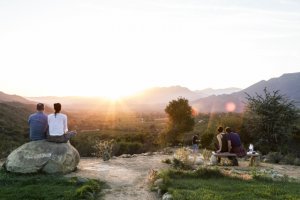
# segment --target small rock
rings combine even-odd
[[[119,157],[124,158],[130,158],[133,157],[129,154],[123,154]]]
[[[158,196],[161,197],[162,195],[162,190],[159,188],[158,187],[157,192]]]
[[[87,178],[78,177],[77,179],[77,183],[80,184],[81,184],[85,183],[89,181]]]
[[[167,193],[165,193],[162,198],[162,200],[173,200],[173,198],[171,194]]]
[[[195,161],[195,164],[198,165],[203,165],[204,163],[203,159],[202,159],[199,157],[197,157]]]

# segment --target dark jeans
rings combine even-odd
[[[45,139],[49,142],[61,143],[65,143],[69,141],[71,137],[75,136],[76,134],[77,133],[73,131],[69,131],[71,132],[68,132],[60,136],[55,136],[47,135],[47,139]]]

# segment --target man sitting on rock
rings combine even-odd
[[[47,115],[44,114],[44,104],[40,103],[38,103],[36,107],[37,111],[36,113],[30,115],[28,121],[29,126],[30,130],[30,140],[33,141],[46,139],[46,137],[48,129],[48,124]]]

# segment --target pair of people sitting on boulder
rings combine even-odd
[[[54,106],[54,113],[48,115],[48,116],[44,114],[44,104],[40,103],[38,103],[36,108],[37,112],[29,116],[28,123],[29,123],[30,133],[30,140],[33,141],[46,139],[47,141],[52,142],[62,143],[66,142],[72,137],[76,135],[76,131],[69,131],[68,133],[67,116],[64,114],[60,113],[61,109],[61,104],[59,103],[55,103]]]
[[[232,131],[230,127],[225,128],[225,132],[223,132],[223,127],[219,127],[218,130],[217,139],[218,143],[217,147],[218,147],[217,153],[226,152],[233,153],[237,155],[238,157],[242,157],[246,155],[246,152],[241,142],[240,136],[236,133]],[[233,165],[238,165],[238,161],[237,161],[236,157],[228,157],[232,162]],[[220,161],[220,158],[218,158],[219,160],[217,161]]]

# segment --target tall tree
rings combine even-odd
[[[246,97],[248,101],[246,108],[244,126],[244,131],[246,131],[250,139],[258,148],[258,149],[264,153],[268,153],[270,151],[287,151],[288,147],[288,141],[291,137],[292,129],[294,124],[299,116],[298,111],[293,102],[283,95],[281,95],[277,89],[277,91],[269,92],[265,87],[263,95],[256,94],[255,96],[250,96],[248,93]]]
[[[166,140],[167,140],[173,144],[179,143],[181,140],[185,132],[188,132],[193,130],[195,123],[194,119],[192,115],[193,111],[191,106],[189,104],[188,100],[182,97],[181,97],[176,100],[174,100],[170,101],[168,105],[166,106],[165,111],[168,115],[169,121]]]

